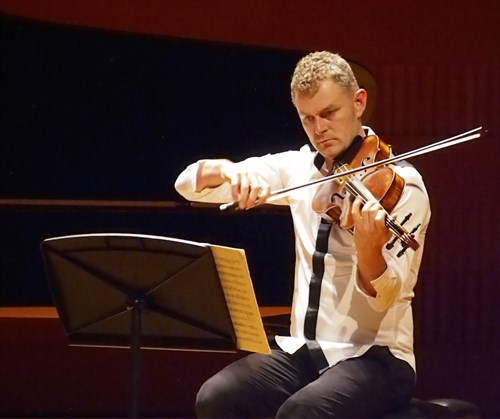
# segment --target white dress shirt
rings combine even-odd
[[[392,214],[399,221],[412,214],[403,227],[410,231],[417,227],[415,238],[421,245],[417,251],[409,249],[399,256],[402,246],[398,241],[392,249],[383,248],[383,255],[387,264],[387,271],[371,282],[377,293],[376,297],[368,296],[358,284],[356,265],[356,254],[351,233],[333,224],[328,239],[328,251],[324,259],[324,273],[322,277],[316,328],[316,339],[330,367],[345,359],[362,355],[373,345],[387,346],[395,357],[407,361],[415,370],[415,359],[413,349],[413,324],[411,304],[422,256],[426,231],[430,218],[429,199],[420,174],[411,165],[391,166],[405,181],[406,186]],[[309,289],[312,273],[312,264],[321,216],[310,207],[318,187],[299,188],[273,204],[290,206],[294,226],[296,259],[294,288],[291,318],[290,336],[277,336],[276,341],[283,350],[293,353],[306,343],[304,332],[305,315],[309,302]],[[271,191],[303,184],[324,176],[314,165],[316,154],[307,145],[298,150],[249,158],[236,164],[250,167],[261,175],[271,186]],[[179,176],[175,183],[176,190],[188,200],[217,203],[232,202],[229,183],[225,183],[218,187],[196,192],[196,175],[201,161],[188,166]],[[374,133],[366,128],[369,134]]]

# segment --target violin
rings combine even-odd
[[[355,197],[360,197],[364,203],[372,199],[378,200],[389,215],[399,200],[404,187],[404,180],[390,168],[389,164],[439,150],[448,147],[479,138],[486,133],[481,126],[471,130],[416,149],[402,154],[392,156],[390,147],[375,136],[368,136],[366,146],[358,148],[355,156],[348,162],[344,162],[334,169],[333,173],[325,177],[311,181],[307,183],[274,191],[264,200],[260,202],[256,206],[285,197],[291,192],[298,189],[335,182],[334,186],[317,192],[313,204],[314,208],[320,213],[347,229],[352,229],[353,225],[350,208],[352,200],[346,198],[346,192]],[[417,249],[420,245],[408,231],[402,226],[412,214],[409,214],[400,224],[387,215],[386,220],[386,225],[394,235],[395,239],[387,245],[388,249],[394,246],[395,240],[401,240],[403,247],[398,256],[405,252],[407,248]],[[237,202],[231,202],[220,205],[220,211],[237,207]]]
[[[338,225],[344,229],[352,231],[354,226],[354,222],[351,209],[354,198],[361,198],[363,204],[371,200],[377,200],[386,212],[385,224],[394,236],[401,241],[404,250],[409,247],[415,251],[421,246],[408,231],[400,224],[389,216],[399,201],[405,186],[405,180],[400,176],[389,166],[385,165],[373,166],[369,169],[362,170],[352,174],[345,174],[354,168],[365,167],[371,163],[375,163],[389,158],[393,152],[390,146],[374,134],[363,138],[357,137],[349,149],[339,158],[335,160],[332,173],[342,175],[334,179],[335,181],[320,185],[313,200],[312,207],[314,211],[322,215],[325,219]],[[346,155],[355,154],[346,162]],[[409,219],[410,215],[405,218],[405,222]]]

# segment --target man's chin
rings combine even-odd
[[[326,147],[321,150],[320,153],[321,154],[327,159],[331,159],[332,160],[334,159],[341,154],[343,150],[342,149],[338,147],[334,147],[330,146],[331,147]]]

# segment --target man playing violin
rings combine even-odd
[[[295,281],[291,318],[290,336],[277,336],[271,355],[251,354],[231,364],[204,383],[197,396],[196,409],[199,418],[253,417],[310,418],[345,417],[379,417],[407,403],[412,395],[415,382],[415,359],[413,351],[413,326],[411,302],[421,260],[425,234],[430,217],[429,201],[421,176],[411,165],[393,165],[394,171],[404,179],[404,190],[390,215],[376,199],[361,200],[358,196],[348,208],[354,224],[352,229],[343,229],[312,209],[316,187],[298,188],[271,203],[289,206],[294,223],[296,254]],[[188,166],[179,176],[175,184],[177,191],[189,200],[222,203],[234,200],[242,211],[260,204],[274,191],[299,185],[329,175],[357,141],[374,134],[371,129],[362,125],[361,119],[367,103],[367,92],[359,86],[348,63],[339,55],[324,51],[308,54],[297,63],[291,82],[292,101],[314,151],[308,145],[296,150],[250,158],[238,163],[223,159],[201,160]],[[387,226],[387,218],[409,220],[414,237],[421,244],[417,250],[405,249],[401,243],[395,243]]]

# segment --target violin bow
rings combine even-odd
[[[339,173],[335,173],[326,177],[314,180],[304,184],[277,190],[271,193],[262,204],[267,202],[271,202],[284,197],[294,190],[305,188],[327,182],[372,168],[393,163],[399,161],[411,158],[436,151],[440,149],[452,146],[479,138],[486,134],[482,126],[471,130],[413,150],[378,161]],[[231,208],[237,206],[237,202],[234,201],[220,205],[220,210],[226,210]]]

